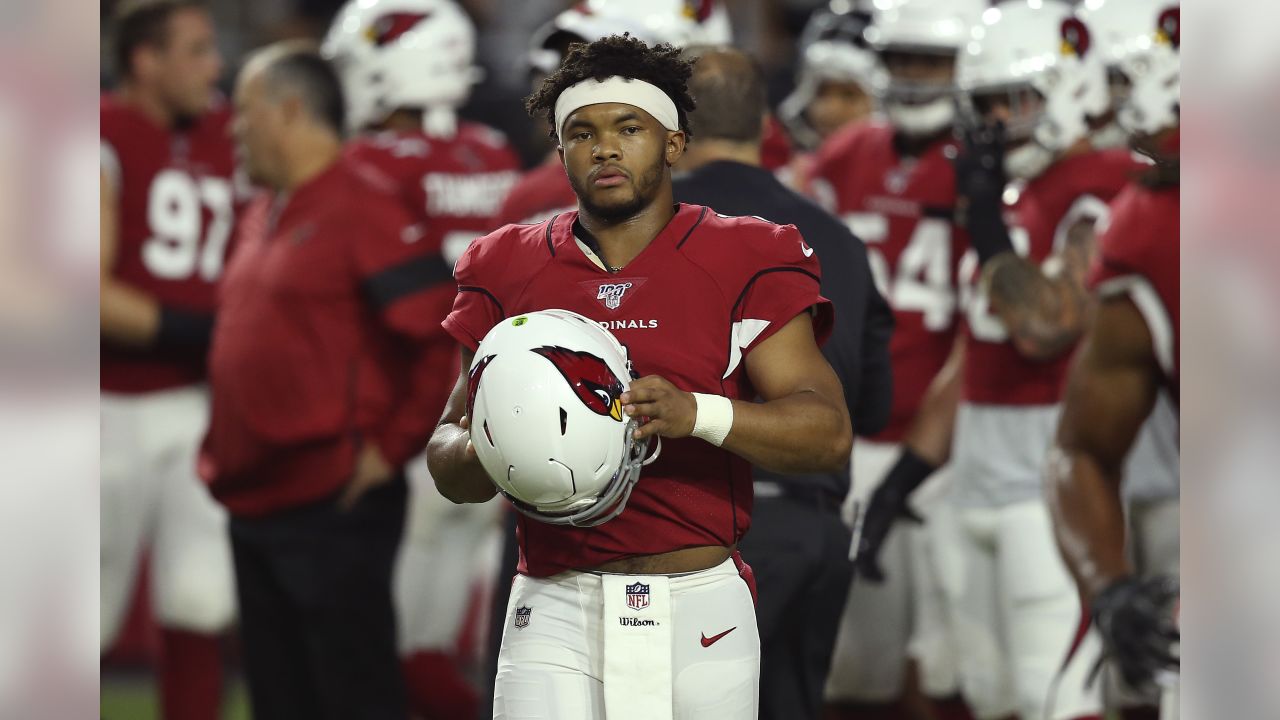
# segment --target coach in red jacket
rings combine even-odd
[[[451,271],[396,199],[368,170],[340,159],[344,103],[334,71],[314,52],[274,45],[250,59],[236,84],[234,133],[251,180],[270,189],[246,210],[238,232],[236,250],[225,277],[210,358],[212,417],[199,464],[215,495],[229,510],[250,693],[255,718],[405,718],[407,714],[397,661],[391,587],[392,564],[402,529],[406,490],[401,467],[422,449],[441,414],[454,362],[439,325],[453,294]]]

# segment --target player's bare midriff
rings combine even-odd
[[[717,566],[729,558],[733,548],[720,546],[700,546],[651,555],[634,556],[617,559],[589,569],[589,571],[628,574],[670,574],[699,571]]]

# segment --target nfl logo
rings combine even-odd
[[[528,626],[531,618],[531,607],[524,606],[516,609],[515,614],[514,625],[516,629],[522,629]]]
[[[626,586],[627,600],[627,605],[632,609],[638,611],[648,607],[650,598],[650,586],[638,582]]]
[[[620,305],[624,295],[633,285],[630,281],[623,283],[609,283],[600,285],[597,295],[597,300],[601,300],[609,310],[616,310]]]

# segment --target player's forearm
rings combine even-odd
[[[119,345],[137,348],[148,347],[155,343],[160,324],[160,305],[151,297],[129,286],[104,276],[100,283],[100,331],[103,338]]]
[[[852,433],[849,418],[833,401],[814,391],[803,391],[765,403],[733,401],[733,426],[722,447],[746,459],[758,467],[780,473],[837,472],[847,465],[852,443]]]
[[[427,453],[428,466],[437,488],[444,497],[455,503],[478,503],[487,501],[495,495],[497,490],[474,454],[466,452],[470,436],[468,431],[456,423],[445,421],[437,427],[428,444]]]
[[[1119,491],[1119,473],[1106,470],[1088,454],[1056,447],[1052,452],[1048,470],[1047,491],[1058,545],[1068,567],[1086,598],[1091,598],[1114,581],[1132,571],[1124,552],[1125,536],[1124,514]]]
[[[1070,271],[1060,267],[1048,273],[1024,258],[1004,255],[988,269],[987,280],[992,304],[1007,330],[1014,346],[1023,356],[1033,360],[1048,361],[1058,357],[1072,348],[1081,336],[1088,307],[1088,294]]]

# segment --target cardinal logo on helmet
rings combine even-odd
[[[562,347],[544,346],[531,351],[550,361],[567,381],[583,404],[598,415],[610,417],[619,422],[623,421],[620,396],[623,392],[622,384],[603,359],[590,353],[570,350]]]

